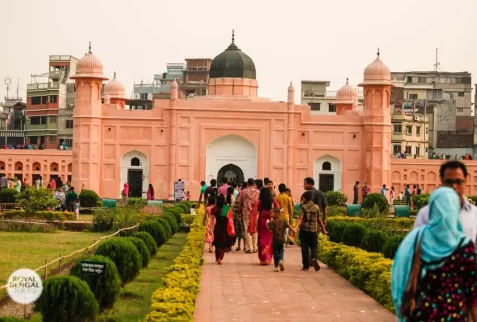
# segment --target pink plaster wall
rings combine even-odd
[[[50,178],[51,175],[57,175],[62,178],[63,182],[67,181],[69,175],[72,175],[72,151],[52,150],[0,150],[0,172],[10,178],[14,177],[19,174],[21,174],[23,178],[27,178],[28,183],[32,184],[33,175],[41,175],[45,180]]]

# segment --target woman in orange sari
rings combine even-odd
[[[206,223],[205,241],[209,246],[209,253],[212,253],[213,249],[213,245],[212,244],[214,240],[214,227],[216,222],[216,218],[212,214],[212,210],[215,204],[215,193],[212,193],[208,198],[207,205],[205,209],[206,216],[204,218],[204,226]]]
[[[273,256],[273,233],[268,229],[267,225],[271,218],[271,212],[274,207],[279,207],[278,203],[273,197],[270,189],[264,188],[260,190],[259,200],[257,205],[258,217],[258,224],[257,228],[258,232],[258,255],[261,265],[268,265],[272,262]]]

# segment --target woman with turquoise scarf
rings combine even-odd
[[[464,235],[459,218],[460,210],[460,204],[458,195],[452,188],[442,187],[433,192],[429,200],[430,214],[429,224],[413,229],[405,238],[396,253],[392,270],[392,293],[396,314],[399,321],[469,321],[469,317],[477,322],[477,263],[474,245],[470,239]]]

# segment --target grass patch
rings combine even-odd
[[[159,249],[157,254],[150,262],[146,269],[142,269],[140,275],[132,282],[126,285],[117,301],[112,309],[100,316],[99,321],[118,322],[133,322],[142,321],[149,312],[151,305],[151,295],[155,290],[164,286],[162,279],[167,273],[166,269],[173,264],[173,261],[181,251],[186,241],[187,233],[179,232],[174,236],[164,245]]]
[[[93,233],[56,231],[51,233],[35,233],[13,232],[0,232],[0,285],[4,285],[7,281],[10,274],[17,269],[24,268],[36,269],[44,264],[45,260],[50,261],[62,255],[67,255],[78,249],[86,247],[107,233]],[[6,290],[0,290],[0,300],[6,295]],[[59,266],[54,264],[51,268],[55,269]]]

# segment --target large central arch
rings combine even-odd
[[[244,180],[251,178],[256,178],[257,174],[257,150],[253,143],[242,137],[237,135],[226,135],[213,141],[207,146],[206,153],[206,180],[207,182],[214,178],[217,179],[219,175],[227,176],[236,180],[241,180],[243,175]],[[235,169],[237,171],[231,171]]]
[[[122,190],[125,183],[129,183],[130,187],[130,196],[133,197],[145,198],[149,183],[149,161],[147,156],[143,153],[136,150],[132,150],[123,155],[121,161],[121,169],[120,175],[121,179],[120,186],[118,190],[118,195]]]

